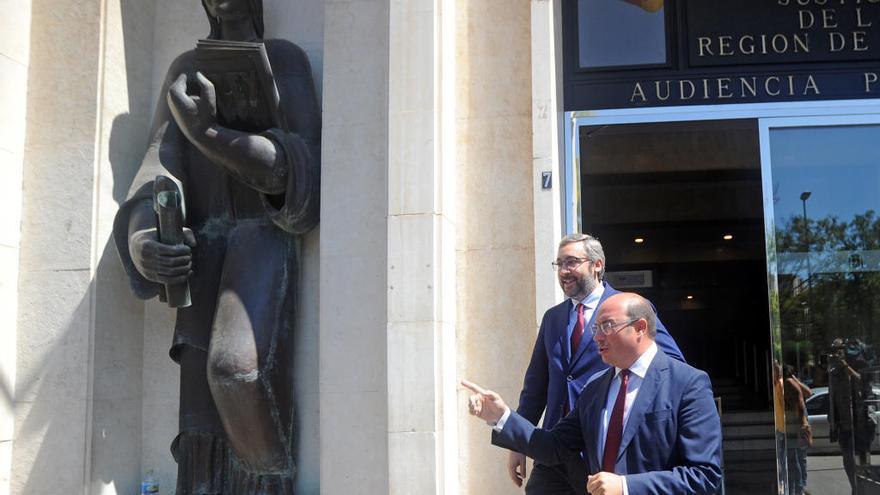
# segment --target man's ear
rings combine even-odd
[[[647,321],[643,318],[638,320],[633,324],[638,332],[647,334],[648,326]]]
[[[601,260],[597,260],[591,263],[592,268],[594,271],[594,275],[598,278],[600,273],[604,268],[604,262]]]

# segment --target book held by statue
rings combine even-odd
[[[284,117],[281,111],[279,95],[264,44],[260,42],[241,42],[203,39],[198,41],[195,50],[195,68],[211,81],[215,88],[217,101],[218,121],[223,126],[246,132],[258,132],[271,128],[286,129]]]

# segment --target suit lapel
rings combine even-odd
[[[558,341],[561,347],[565,362],[560,364],[564,367],[572,362],[571,361],[570,351],[568,349],[568,342],[567,329],[569,321],[572,302],[567,298],[564,302],[557,306],[556,305],[557,310],[554,315],[554,324],[553,328],[559,329]]]
[[[619,462],[629,443],[644,421],[645,415],[653,403],[661,384],[667,378],[668,362],[668,357],[659,349],[648,369],[635,400],[631,408],[622,437],[617,460]]]

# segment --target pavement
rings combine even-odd
[[[807,469],[808,473],[806,490],[812,495],[851,495],[852,491],[843,468],[842,459],[841,455],[823,455],[807,456]],[[877,465],[880,461],[880,456],[874,455],[872,458],[872,464]]]

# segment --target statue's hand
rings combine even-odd
[[[195,76],[200,89],[199,95],[188,95],[186,91],[187,83],[187,74],[181,74],[170,87],[167,97],[168,104],[172,114],[182,131],[191,141],[195,141],[205,134],[217,121],[216,93],[213,84],[198,71]]]
[[[158,283],[167,284],[176,284],[184,282],[192,275],[192,250],[196,245],[194,234],[188,227],[183,229],[184,245],[169,245],[159,242],[156,228],[134,231],[129,241],[129,253],[136,268],[145,279]]]

